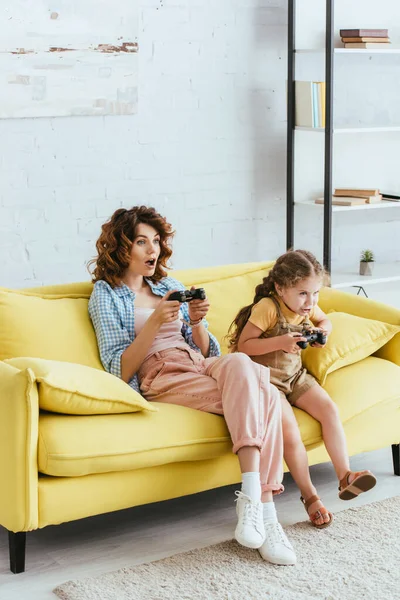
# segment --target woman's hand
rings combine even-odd
[[[296,354],[300,352],[301,348],[297,344],[297,342],[302,341],[307,341],[300,333],[295,332],[291,332],[284,335],[280,336],[281,342],[281,349],[288,353],[292,353]]]
[[[196,322],[200,320],[205,317],[208,312],[210,305],[209,301],[207,298],[204,300],[191,300],[188,307],[189,315],[191,321]],[[196,289],[195,286],[192,286],[191,289],[192,290]]]
[[[171,294],[178,290],[170,290],[163,298],[160,302],[157,307],[154,311],[150,318],[157,323],[158,327],[161,327],[163,324],[172,322],[178,318],[180,306],[180,302],[176,300],[170,301],[168,299]]]

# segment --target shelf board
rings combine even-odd
[[[382,200],[382,201],[378,203],[359,205],[346,206],[332,205],[332,212],[338,212],[360,210],[388,209],[393,208],[400,208],[400,202],[394,202]],[[323,209],[324,204],[317,204],[310,200],[308,201],[301,201],[295,202],[295,205],[303,205],[310,206],[318,208]]]
[[[374,284],[387,282],[400,281],[400,262],[396,262],[392,263],[374,263],[373,270],[373,274],[370,276],[360,276],[356,270],[350,271],[352,270],[337,269],[337,271],[333,265],[331,277],[331,287],[336,289],[341,288],[345,288],[355,286],[363,286]]]
[[[375,54],[400,54],[400,48],[381,48],[383,49],[375,48],[371,49],[349,48],[335,48],[334,51],[335,54],[368,54],[366,55]],[[296,49],[294,53],[301,54],[312,54],[325,53],[325,48],[319,48],[317,49]]]
[[[386,126],[384,127],[370,127],[334,128],[332,133],[338,134],[359,133],[363,133],[392,132],[400,132],[400,126]],[[294,130],[311,132],[318,133],[324,133],[326,128],[323,128],[296,126]]]

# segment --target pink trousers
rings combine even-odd
[[[224,416],[233,444],[233,452],[237,453],[242,447],[255,446],[260,449],[260,476],[263,491],[272,491],[276,493],[283,491],[283,445],[280,396],[276,387],[270,384],[268,368],[254,362],[244,353],[233,353],[221,357],[207,358],[189,348],[172,348],[157,352],[148,358],[141,367],[138,373],[141,391],[148,400],[181,405],[195,409]]]

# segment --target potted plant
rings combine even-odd
[[[359,271],[360,275],[370,276],[372,273],[373,268],[374,256],[373,251],[368,249],[362,251],[360,257],[360,269]]]

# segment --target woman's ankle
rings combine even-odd
[[[272,491],[263,491],[262,494],[261,499],[262,503],[274,502],[273,501],[273,496]]]

